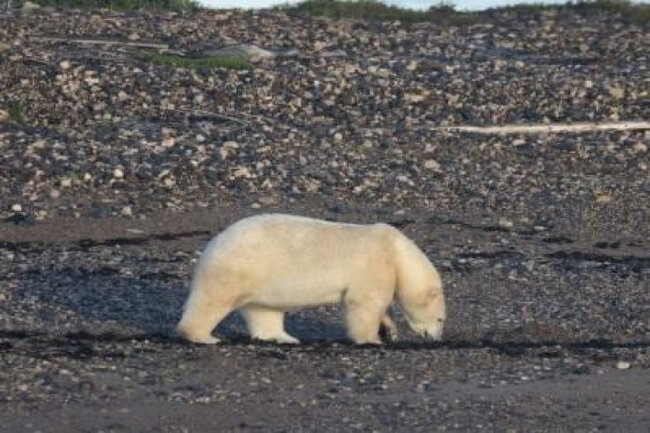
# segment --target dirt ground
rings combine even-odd
[[[440,269],[444,279],[449,311],[444,341],[435,344],[419,340],[408,331],[398,311],[401,341],[381,347],[355,347],[347,343],[336,306],[288,315],[287,328],[305,343],[295,347],[250,342],[239,317],[231,317],[216,331],[227,341],[212,347],[189,345],[169,335],[186,295],[193,260],[212,235],[253,210],[233,206],[185,213],[165,212],[142,221],[118,219],[49,220],[32,226],[0,226],[3,276],[0,333],[0,397],[3,408],[0,430],[9,432],[130,431],[477,431],[647,431],[650,426],[650,357],[648,332],[650,260],[647,239],[594,239],[538,229],[510,228],[481,224],[468,215],[461,219],[416,212],[403,214],[368,208],[323,213],[321,204],[279,210],[345,221],[388,221],[415,238]]]
[[[488,431],[505,432],[649,432],[650,428],[650,170],[648,27],[616,9],[498,10],[478,14],[476,23],[384,21],[326,18],[280,10],[250,11],[200,10],[186,14],[146,11],[30,9],[0,13],[0,432],[348,432]],[[337,306],[288,314],[287,329],[304,343],[290,347],[250,341],[239,316],[233,314],[215,331],[225,342],[209,347],[184,343],[170,333],[180,317],[195,260],[212,236],[241,217],[271,210],[349,222],[385,222],[400,228],[424,250],[442,274],[449,313],[442,342],[425,342],[410,333],[397,308],[400,341],[378,347],[355,347],[347,342]],[[206,56],[234,43],[271,53],[248,70],[169,67],[158,63],[150,44],[191,56]]]

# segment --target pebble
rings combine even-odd
[[[19,204],[14,204],[11,206],[11,210],[14,212],[22,212],[22,206]]]
[[[326,18],[315,27],[310,17],[269,10],[256,16],[227,12],[228,19],[216,18],[221,12],[202,10],[190,16],[179,14],[169,21],[164,14],[136,12],[103,20],[104,11],[88,14],[59,10],[60,17],[16,15],[9,20],[2,40],[10,46],[3,55],[3,78],[18,85],[4,99],[32,101],[23,111],[32,128],[5,128],[0,135],[0,145],[18,155],[0,162],[0,196],[6,197],[5,206],[26,200],[49,212],[48,217],[72,212],[47,199],[52,186],[84,216],[91,212],[91,195],[111,199],[110,214],[134,204],[134,209],[209,207],[225,200],[247,197],[283,197],[283,203],[301,203],[309,196],[411,209],[435,206],[442,211],[464,212],[467,206],[486,210],[489,218],[531,212],[531,225],[547,221],[552,228],[558,205],[598,196],[598,191],[616,191],[617,200],[644,199],[642,182],[630,182],[625,189],[616,175],[596,179],[584,173],[629,167],[631,180],[647,176],[648,132],[568,134],[544,136],[486,136],[438,130],[444,126],[603,120],[615,115],[622,119],[641,119],[646,113],[643,90],[630,84],[644,79],[643,49],[648,45],[647,36],[617,16],[605,12],[588,20],[566,14],[551,18],[541,13],[524,25],[519,18],[497,11],[488,19],[489,29],[471,25],[459,32],[452,26],[436,26],[436,44],[431,41],[431,23],[420,23],[413,33],[396,23],[363,24]],[[227,44],[245,43],[266,49],[276,40],[308,57],[279,57],[275,62],[259,63],[254,71],[197,71],[122,60],[127,54],[103,45],[21,44],[24,28],[41,35],[75,35],[85,28],[120,40],[165,41],[186,54],[218,35]],[[30,68],[10,56],[22,49],[29,57],[55,64],[56,76],[43,80],[42,68]],[[572,61],[584,54],[626,68],[574,68]],[[635,32],[621,52],[616,34],[627,30]],[[2,105],[3,116],[9,119],[10,109]],[[524,67],[527,80],[516,80]],[[339,56],[322,55],[337,49]],[[93,62],[79,60],[87,53]],[[157,176],[166,170],[175,176]],[[444,168],[445,176],[432,176]],[[130,182],[115,182],[128,176]]]
[[[514,227],[514,222],[508,219],[502,218],[498,220],[498,225],[503,228],[510,229]]]
[[[167,137],[162,140],[161,145],[166,148],[169,148],[174,146],[176,142],[176,139],[173,137]]]
[[[432,159],[429,159],[424,162],[424,168],[432,170],[439,170],[440,168],[440,164],[436,161]]]
[[[412,72],[418,69],[418,62],[414,60],[411,60],[406,67],[407,70]]]
[[[625,91],[623,87],[617,86],[607,86],[607,90],[611,96],[612,96],[616,99],[623,99],[625,96]]]
[[[629,362],[625,361],[618,361],[616,364],[616,368],[619,370],[626,370],[630,368],[631,366],[631,364]]]

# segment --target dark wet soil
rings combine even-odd
[[[436,215],[415,211],[400,214],[368,208],[352,208],[333,214],[305,204],[292,212],[346,221],[387,221],[399,227],[420,244],[443,274],[450,314],[443,343],[426,343],[411,335],[397,310],[401,341],[381,347],[356,347],[346,342],[337,307],[320,308],[289,315],[286,328],[305,343],[291,347],[249,341],[240,318],[232,316],[216,330],[226,342],[210,347],[187,344],[170,335],[186,294],[194,258],[214,233],[252,211],[234,206],[184,213],[162,213],[142,221],[117,219],[91,220],[50,220],[31,226],[0,225],[2,285],[0,307],[0,403],[3,407],[0,430],[9,432],[36,431],[387,431],[646,431],[650,425],[650,323],[650,258],[647,238],[600,238],[515,225],[509,229],[468,216]]]

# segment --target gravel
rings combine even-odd
[[[489,135],[435,129],[441,126],[567,121],[647,120],[650,79],[647,64],[650,32],[611,13],[543,12],[521,16],[497,10],[484,15],[482,24],[460,26],[315,18],[276,11],[200,11],[190,14],[39,9],[0,15],[0,276],[0,400],[0,431],[348,431],[579,431],[648,429],[650,346],[650,163],[648,131]],[[402,229],[419,244],[442,272],[450,308],[443,343],[424,343],[411,334],[397,310],[401,341],[378,348],[348,345],[336,306],[289,314],[286,327],[306,344],[292,348],[249,341],[240,318],[233,314],[218,330],[226,342],[213,347],[189,345],[169,334],[180,313],[195,258],[213,234],[245,215],[279,210],[342,221],[385,221]],[[256,54],[254,70],[179,70],[148,63],[145,57],[164,44],[175,53],[214,53],[234,44]],[[62,42],[60,38],[130,42],[125,44]]]
[[[0,54],[0,110],[19,104],[26,126],[0,122],[0,214],[6,218],[16,203],[37,220],[58,215],[73,216],[90,215],[100,202],[110,216],[131,205],[134,218],[160,208],[189,209],[230,201],[301,202],[315,196],[325,200],[359,197],[388,205],[450,209],[469,206],[495,213],[539,211],[538,200],[549,204],[541,213],[552,213],[553,204],[575,199],[586,206],[604,194],[612,195],[612,206],[647,201],[648,137],[644,131],[571,135],[488,137],[433,130],[440,126],[562,121],[648,120],[648,91],[647,48],[650,38],[645,28],[628,24],[613,14],[541,13],[524,20],[508,12],[485,15],[485,23],[459,27],[434,24],[380,23],[286,15],[282,12],[200,11],[191,15],[43,10],[0,16],[0,39],[11,47]],[[130,46],[49,42],[41,37],[122,41],[128,42],[135,33],[143,43],[159,42],[176,52],[206,52],[231,44],[297,51],[297,55],[260,59],[255,70],[187,70],[154,65],[142,60],[152,50]],[[490,187],[503,191],[498,204],[485,200]],[[546,195],[548,178],[558,182],[557,194]],[[616,182],[609,174],[624,170],[630,178]],[[647,219],[638,228],[648,228]]]

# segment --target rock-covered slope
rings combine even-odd
[[[650,116],[649,31],[610,13],[583,15],[571,12],[523,14],[492,12],[473,25],[335,20],[277,11],[200,11],[190,14],[57,11],[42,9],[0,16],[0,107],[6,120],[0,124],[0,214],[20,223],[56,215],[144,215],[155,208],[190,208],[230,201],[261,207],[317,199],[330,206],[345,202],[374,203],[384,207],[431,207],[456,214],[478,209],[491,218],[521,218],[532,225],[555,219],[569,202],[577,219],[589,220],[589,206],[629,207],[626,216],[614,217],[612,224],[634,230],[648,226],[648,133],[643,131],[535,136],[486,136],[437,130],[440,126],[569,121],[647,120]],[[203,53],[236,43],[248,44],[289,55],[258,59],[254,70],[192,70],[152,64],[146,59],[159,45],[180,53]],[[62,40],[114,40],[130,44],[87,44]]]

